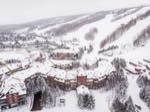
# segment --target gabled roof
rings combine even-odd
[[[1,87],[0,90],[1,97],[0,98],[5,98],[6,93],[7,94],[18,93],[21,95],[22,94],[26,94],[26,88],[24,82],[20,81],[20,80],[13,77],[10,77],[8,78],[3,82]]]
[[[90,94],[90,92],[88,88],[89,87],[87,87],[83,85],[79,85],[81,86],[77,87],[77,94],[79,95],[83,95]]]

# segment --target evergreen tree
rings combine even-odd
[[[93,109],[95,108],[95,100],[92,95],[80,95],[78,100],[78,104],[80,108]]]
[[[113,103],[112,105],[113,109],[113,111],[111,112],[126,112],[126,108],[124,104],[121,102],[120,102],[118,98],[116,98]]]
[[[89,96],[88,101],[88,103],[87,108],[90,109],[94,109],[95,107],[95,98],[94,100],[93,96]]]

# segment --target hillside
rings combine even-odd
[[[33,105],[34,95],[39,91],[49,90],[45,95],[51,94],[47,97],[52,97],[52,101],[55,99],[57,104],[57,99],[61,98],[66,99],[65,106],[61,106],[58,104],[53,105],[54,102],[49,101],[45,100],[42,112],[52,111],[53,112],[59,112],[59,109],[62,109],[62,112],[82,112],[80,111],[86,112],[87,110],[78,107],[77,99],[78,99],[76,91],[77,86],[67,89],[61,84],[64,84],[66,80],[76,80],[77,75],[85,75],[88,83],[88,80],[92,80],[92,87],[82,82],[80,83],[89,87],[91,93],[95,99],[95,108],[87,111],[92,112],[150,112],[150,51],[149,53],[150,46],[150,6],[140,6],[136,7],[125,8],[107,11],[68,16],[45,19],[27,23],[12,25],[8,25],[0,26],[0,86],[1,84],[0,93],[0,98],[4,99],[4,95],[9,93],[10,88],[18,88],[11,91],[13,92],[11,93],[21,91],[26,94],[28,99],[26,104],[21,108],[17,107],[12,109],[4,110],[6,112],[25,112],[29,111]],[[41,77],[53,77],[56,82],[53,89],[53,83],[49,88],[45,83]],[[32,75],[36,74],[38,78],[40,72],[39,79],[42,83],[38,82],[34,83],[34,77],[32,81]],[[98,85],[94,84],[94,80],[99,81]],[[55,107],[47,106],[47,102],[54,106]],[[19,87],[22,83],[24,86]],[[20,87],[26,88],[25,90]],[[77,81],[78,86],[80,85]],[[20,82],[13,81],[15,80]],[[51,81],[47,83],[51,83]]]

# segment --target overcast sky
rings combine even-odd
[[[44,18],[57,16],[61,16],[66,15],[83,13],[90,12],[98,11],[103,10],[107,10],[116,8],[141,5],[146,4],[150,4],[150,0],[0,0],[0,24],[13,24],[31,21]]]

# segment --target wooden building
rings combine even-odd
[[[54,59],[55,60],[76,60],[81,58],[82,54],[81,50],[79,49],[71,49],[73,50],[69,49],[59,49],[58,51],[58,49],[54,51],[50,54],[50,58]]]
[[[53,68],[56,68],[65,70],[69,70],[78,68],[80,65],[80,63],[78,62],[71,62],[66,64],[58,63],[60,64],[57,63],[53,65]],[[64,62],[64,61],[63,60],[63,62]]]
[[[87,85],[87,76],[82,75],[78,75],[77,78],[77,83],[78,87],[80,85]]]
[[[0,93],[0,106],[2,110],[4,109],[11,108],[15,106],[24,105],[26,102],[26,91],[24,83],[22,83],[17,79],[13,78],[9,78],[6,80],[7,84],[4,82],[2,85]],[[15,83],[14,85],[11,83]]]
[[[26,94],[22,95],[19,95],[19,93],[15,93],[11,94],[7,94],[5,98],[1,98],[0,101],[1,110],[14,107],[17,106],[24,105],[26,102]]]

